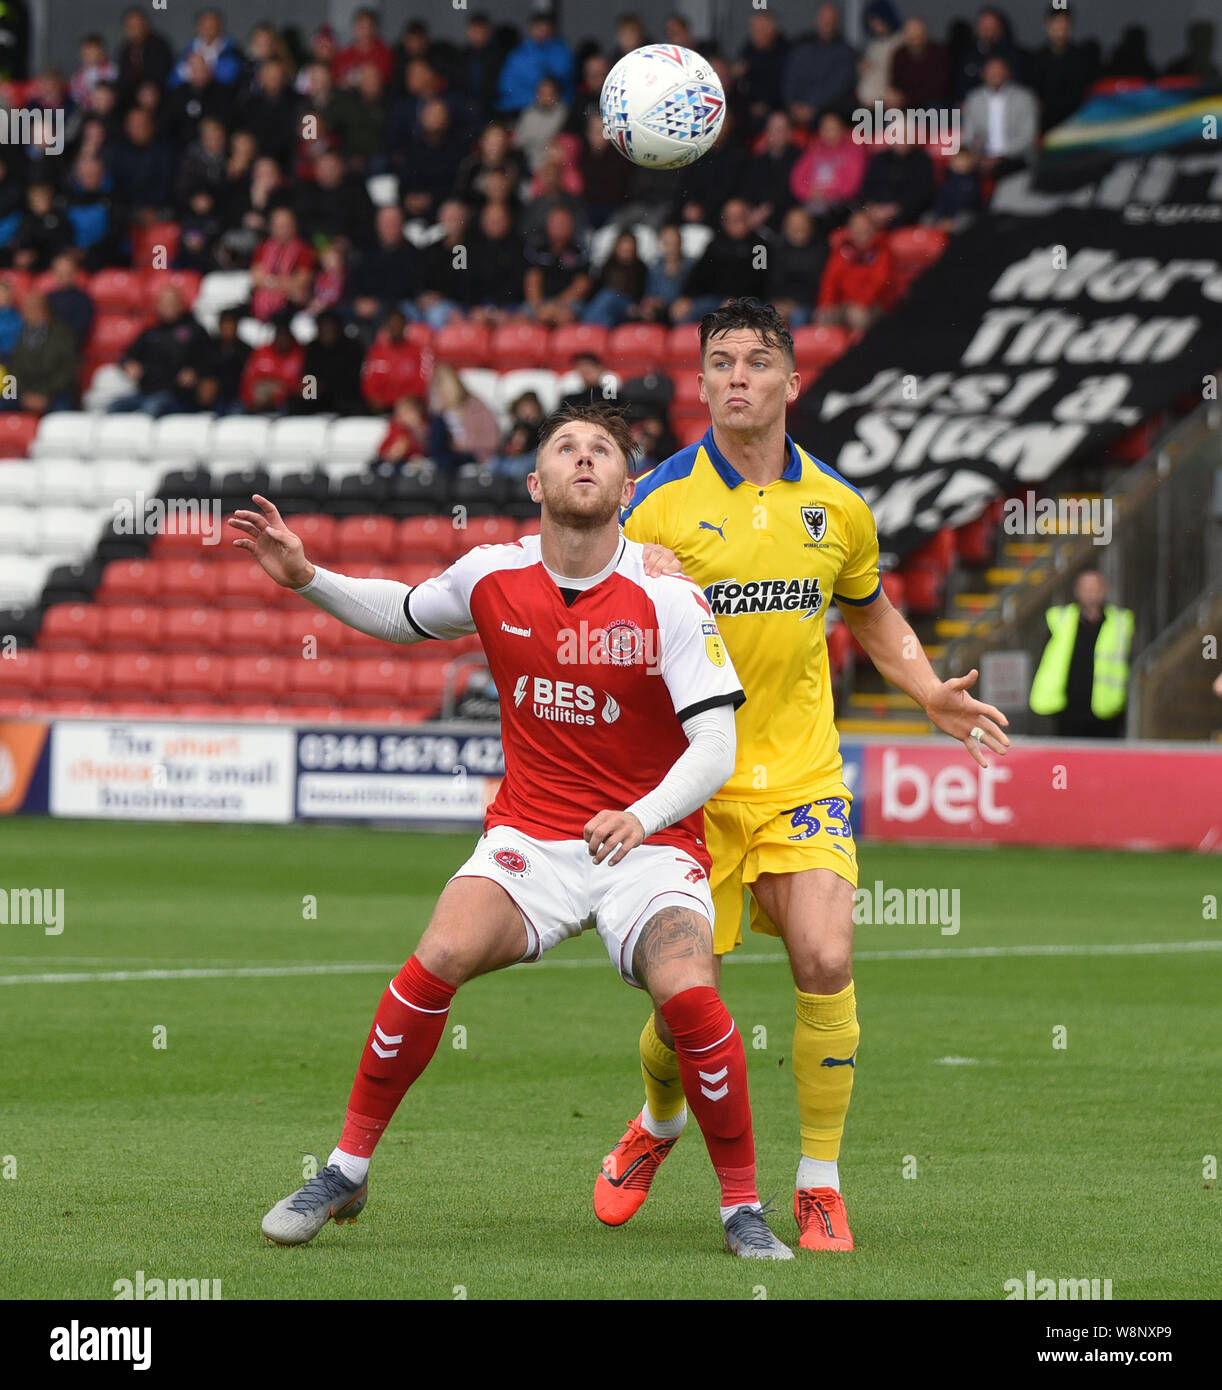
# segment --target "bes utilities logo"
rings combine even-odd
[[[547,721],[590,726],[596,725],[600,717],[606,724],[613,724],[620,716],[620,707],[612,695],[606,694],[600,710],[595,691],[587,685],[522,674],[516,680],[513,696],[515,708],[521,707],[529,694],[533,716]]]

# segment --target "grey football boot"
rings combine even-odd
[[[769,1260],[790,1260],[794,1258],[793,1252],[772,1232],[764,1217],[770,1207],[758,1208],[742,1205],[724,1220],[725,1244],[732,1254],[743,1258]]]
[[[296,1191],[276,1204],[263,1218],[262,1231],[265,1237],[279,1245],[290,1246],[309,1242],[331,1218],[338,1224],[353,1223],[367,1202],[368,1182],[351,1183],[337,1166],[328,1164]]]

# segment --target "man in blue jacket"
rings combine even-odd
[[[499,78],[497,104],[498,111],[516,113],[531,105],[539,81],[546,76],[554,78],[560,87],[563,101],[567,104],[573,101],[575,93],[575,69],[574,56],[567,42],[556,33],[555,21],[550,10],[540,10],[532,15],[529,21],[527,37],[507,56]]]

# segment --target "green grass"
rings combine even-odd
[[[893,949],[1202,941],[1220,936],[1201,899],[1219,890],[1217,860],[1200,856],[863,847],[864,882],[961,889],[961,932],[943,937],[936,927],[861,926],[856,976],[863,1039],[841,1168],[858,1251],[761,1268],[721,1252],[714,1180],[694,1124],[667,1163],[646,1208],[626,1229],[602,1229],[589,1198],[599,1162],[641,1100],[634,1050],[645,1001],[619,982],[592,935],[558,949],[548,961],[591,961],[591,968],[521,968],[474,982],[458,994],[449,1023],[467,1028],[465,1051],[444,1038],[434,1063],[400,1109],[375,1160],[369,1209],[353,1227],[328,1226],[310,1247],[281,1251],[261,1241],[262,1211],[301,1182],[301,1149],[327,1153],[337,1134],[353,1068],[385,979],[412,950],[447,874],[467,855],[473,837],[412,835],[357,829],[155,826],[16,820],[0,825],[0,887],[50,885],[66,889],[66,930],[52,938],[33,926],[0,926],[0,975],[365,961],[385,968],[347,975],[0,984],[0,1154],[16,1158],[16,1177],[0,1181],[0,1297],[110,1298],[117,1278],[220,1278],[225,1299],[299,1297],[467,1297],[752,1298],[761,1284],[770,1298],[1001,1298],[1007,1277],[1111,1277],[1115,1298],[1197,1298],[1215,1293],[1219,1187],[1202,1179],[1203,1156],[1218,1153],[1222,1061],[1217,1016],[1222,958],[1217,952],[875,959]],[[778,1232],[794,1237],[788,1208],[797,1153],[790,1051],[793,991],[776,941],[749,936],[743,951],[766,961],[732,961],[723,991],[747,1041],[762,1192],[779,1192]],[[317,897],[317,920],[302,920],[304,895]],[[1067,1028],[1067,1048],[1053,1049],[1055,1026]],[[167,1029],[167,1048],[152,1047],[155,1027]]]

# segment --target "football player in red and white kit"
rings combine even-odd
[[[647,576],[642,547],[621,536],[617,515],[632,496],[632,439],[622,415],[598,405],[563,409],[545,420],[529,488],[542,507],[540,534],[512,544],[476,547],[441,575],[412,588],[390,580],[348,578],[313,566],[271,502],[256,496],[259,511],[238,511],[232,523],[270,576],[359,630],[399,644],[479,633],[500,697],[506,771],[474,853],[447,883],[418,947],[382,996],[357,1070],[339,1142],[322,1172],[266,1213],[262,1232],[280,1245],[303,1244],[327,1222],[353,1220],[366,1204],[369,1158],[402,1098],[434,1056],[456,988],[476,975],[538,958],[558,942],[593,926],[625,981],[647,990],[675,1037],[687,1100],[701,1128],[721,1189],[720,1210],[727,1247],[746,1258],[790,1259],[793,1253],[769,1230],[758,1198],[745,1058],[742,1040],[716,988],[702,805],[728,779],[735,761],[734,709],[745,699],[702,592],[683,576]]]

